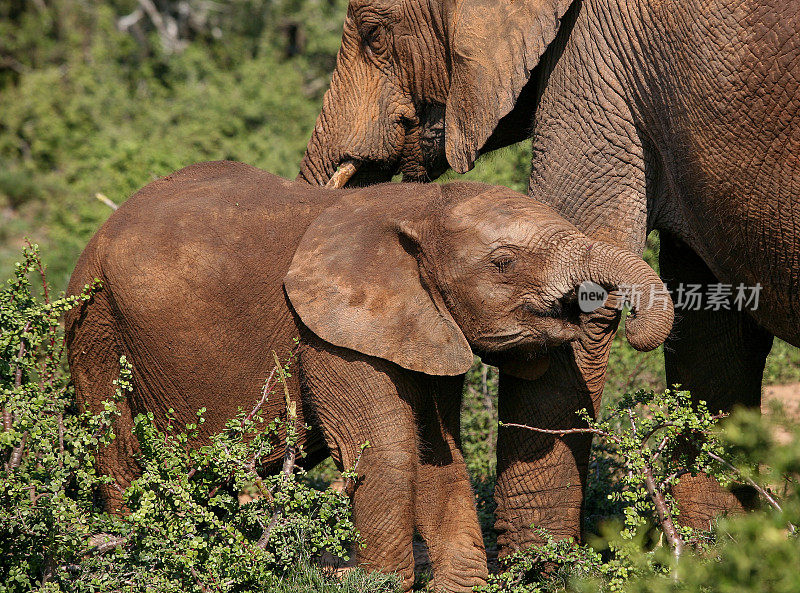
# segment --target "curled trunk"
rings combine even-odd
[[[578,286],[587,280],[595,283],[608,290],[620,290],[631,308],[631,313],[626,321],[626,336],[630,344],[636,349],[642,351],[653,350],[665,341],[671,332],[674,319],[674,307],[670,296],[661,279],[649,265],[633,253],[626,250],[603,242],[582,239],[577,242],[577,259],[579,263],[571,269],[569,281],[571,286]]]

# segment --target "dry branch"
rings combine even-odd
[[[522,424],[499,422],[500,427],[509,427],[520,428],[544,434],[556,436],[565,436],[579,434],[591,434],[608,438],[615,442],[619,442],[617,437],[606,432],[598,429],[588,427],[584,428],[560,429],[546,429]]]
[[[294,471],[297,453],[296,444],[296,432],[297,412],[296,403],[291,401],[285,370],[281,364],[277,355],[273,350],[273,355],[276,365],[273,372],[277,371],[280,379],[283,384],[287,414],[286,437],[286,444],[282,469],[283,481],[289,480]],[[264,530],[256,545],[261,549],[265,549],[268,541],[270,533],[279,520],[281,513],[280,507],[276,506],[269,524]]]

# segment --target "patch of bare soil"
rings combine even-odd
[[[762,412],[769,413],[770,403],[777,401],[783,404],[783,408],[788,417],[800,422],[800,383],[790,383],[792,384],[765,386],[763,391],[762,404]],[[786,432],[779,430],[776,436],[777,441],[785,443],[791,438]]]
[[[782,402],[787,412],[796,415],[800,412],[800,383],[790,383],[792,384],[766,386],[763,391],[762,406],[762,411],[767,411],[769,402],[777,400]]]

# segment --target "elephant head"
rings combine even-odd
[[[671,300],[656,302],[650,298],[664,284],[643,260],[621,248],[589,239],[549,207],[505,188],[469,183],[443,185],[382,185],[352,193],[323,212],[305,232],[284,282],[287,294],[299,317],[316,335],[333,344],[392,361],[407,369],[437,375],[456,375],[466,372],[472,364],[473,351],[500,360],[526,361],[538,357],[549,348],[577,338],[582,330],[582,316],[576,304],[576,291],[583,282],[591,281],[611,290],[623,285],[637,286],[644,296],[627,327],[627,338],[636,349],[651,350],[663,342],[671,330],[673,315]]]
[[[344,25],[342,43],[328,92],[301,165],[299,177],[313,183],[340,187],[349,181],[356,185],[389,179],[398,171],[409,181],[433,179],[450,167],[462,174],[471,168],[478,154],[526,139],[537,88],[528,84],[533,69],[557,33],[561,19],[569,7],[570,0],[351,0]]]

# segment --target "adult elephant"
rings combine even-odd
[[[641,253],[649,230],[661,230],[661,272],[669,283],[761,285],[760,306],[754,311],[684,309],[679,314],[665,354],[668,384],[681,383],[713,409],[729,410],[736,404],[758,406],[763,365],[774,335],[800,345],[800,204],[797,197],[800,186],[800,1],[788,0],[352,0],[348,10],[336,69],[301,167],[300,177],[317,184],[367,183],[401,171],[409,180],[437,176],[449,166],[461,173],[470,169],[479,154],[532,136],[533,159],[529,193],[554,207],[585,233]],[[579,436],[561,440],[505,429],[498,440],[497,512],[501,553],[535,541],[534,523],[560,536],[578,536],[590,440]],[[595,315],[593,334],[551,353],[549,371],[535,382],[500,374],[500,418],[557,429],[576,425],[575,409],[599,405],[610,344],[619,317],[604,310]],[[702,478],[684,479],[677,493],[686,523],[705,527],[718,510],[736,507],[740,501]]]

